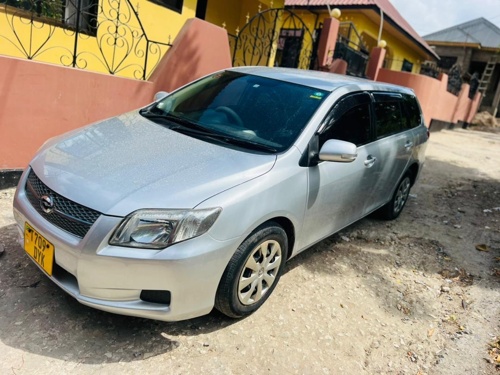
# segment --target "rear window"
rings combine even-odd
[[[375,100],[374,106],[376,119],[376,134],[378,139],[400,132],[403,128],[403,123],[405,123],[405,129],[406,127],[406,121],[401,108],[402,100],[402,94],[380,93],[373,93]]]
[[[407,121],[405,122],[406,128],[410,129],[419,126],[421,123],[421,114],[419,105],[416,97],[412,95],[404,94],[403,99],[406,112]]]

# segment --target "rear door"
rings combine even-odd
[[[375,141],[368,145],[368,152],[372,155],[375,160],[374,168],[376,173],[372,182],[372,188],[364,209],[365,213],[369,213],[387,202],[391,197],[398,182],[408,167],[414,145],[414,135],[413,131],[408,129],[406,110],[403,100],[403,95],[398,93],[380,92],[372,92],[373,104],[373,108],[375,123]]]

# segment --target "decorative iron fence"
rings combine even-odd
[[[420,68],[420,73],[421,75],[425,75],[434,78],[438,78],[441,72],[440,69],[433,65],[427,64],[423,64]]]
[[[478,91],[480,83],[479,74],[476,72],[472,74],[469,79],[469,84],[470,86],[468,95],[469,99],[474,99],[475,95]]]
[[[362,53],[368,55],[368,49],[363,42],[361,37],[355,26],[352,22],[341,22],[339,26],[338,39],[341,42],[345,44],[349,47]]]
[[[462,76],[462,69],[460,64],[454,64],[450,69],[448,72],[448,78],[447,91],[457,96],[459,95],[463,81]]]
[[[246,66],[253,65],[290,67],[308,69],[311,63],[315,41],[315,37],[301,18],[290,10],[273,8],[263,11],[259,11],[253,18],[247,17],[247,24],[234,35],[229,33],[229,41],[231,49],[233,66]]]
[[[336,45],[333,57],[336,59],[341,59],[347,61],[347,74],[352,76],[365,77],[365,73],[369,55],[367,47],[363,43],[362,39],[355,26],[352,22],[340,22],[339,31]]]
[[[344,41],[338,40],[335,48],[334,55],[334,59],[341,59],[347,61],[347,74],[350,75],[360,77],[365,77],[366,66],[368,61],[368,54],[356,50],[352,48],[346,43]]]
[[[170,41],[162,42],[151,40],[147,36],[137,11],[129,0],[0,0],[0,52],[9,51],[9,55],[40,61],[56,63],[69,67],[101,71],[146,80],[154,70],[163,55],[171,45]]]

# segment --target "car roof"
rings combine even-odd
[[[401,92],[408,93],[412,93],[411,89],[400,86],[379,82],[371,81],[366,79],[344,75],[336,74],[327,72],[286,68],[268,67],[258,66],[248,66],[229,69],[229,70],[283,81],[310,87],[331,92],[341,87],[345,87],[354,90],[369,90]]]

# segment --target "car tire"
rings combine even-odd
[[[378,211],[379,217],[386,220],[393,220],[397,218],[401,213],[408,199],[411,187],[411,179],[410,174],[406,173],[400,180],[390,201],[385,205]]]
[[[259,227],[243,241],[229,262],[220,281],[216,295],[215,308],[225,315],[232,318],[240,318],[252,314],[267,300],[276,286],[283,271],[287,257],[288,249],[288,242],[286,233],[282,227],[273,222],[268,222]]]

